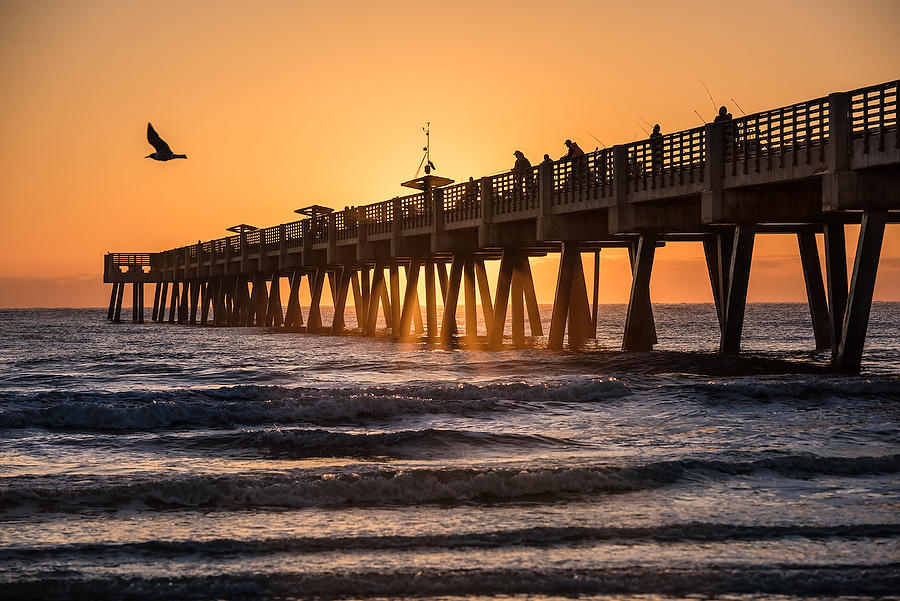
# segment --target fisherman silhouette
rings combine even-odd
[[[174,154],[167,143],[157,134],[151,123],[148,122],[147,131],[147,138],[149,143],[155,148],[155,152],[145,157],[154,159],[158,161],[166,161],[179,158],[184,159],[188,157],[184,154]]]
[[[586,165],[585,154],[575,141],[567,139],[564,143],[568,150],[566,154],[560,160],[570,159],[572,164],[572,177],[567,179],[566,186],[572,185],[574,179],[575,185],[581,185],[585,183]]]
[[[659,174],[662,170],[663,164],[663,142],[659,124],[655,124],[652,132],[649,137],[651,154],[652,171]]]
[[[530,162],[520,150],[516,150],[514,153],[516,160],[512,170],[515,175],[515,186],[513,190],[515,198],[521,194],[524,186],[526,195],[527,195],[533,182],[533,175],[532,166]]]
[[[722,105],[719,109],[718,114],[714,119],[714,123],[717,123],[729,121],[733,118],[731,113],[728,113],[726,106]]]

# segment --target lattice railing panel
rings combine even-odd
[[[452,223],[474,219],[479,219],[481,215],[481,186],[479,181],[472,180],[441,189],[444,217],[444,223]]]
[[[511,214],[536,209],[539,205],[538,166],[530,169],[512,171],[493,176],[491,180],[493,213],[497,215]]]

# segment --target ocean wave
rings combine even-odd
[[[0,510],[8,511],[21,509],[75,511],[87,509],[116,509],[134,507],[172,508],[323,507],[516,502],[544,502],[587,495],[629,492],[657,488],[687,478],[695,480],[724,478],[771,470],[786,478],[807,478],[820,475],[857,476],[900,472],[900,454],[877,457],[824,457],[812,455],[785,455],[740,462],[717,460],[686,459],[626,467],[612,466],[583,467],[456,469],[382,469],[353,473],[315,473],[304,469],[260,475],[191,476],[149,478],[16,477],[6,479],[0,492]]]
[[[0,429],[39,428],[96,431],[124,431],[198,427],[228,427],[279,424],[355,422],[418,414],[471,414],[479,412],[500,411],[521,407],[523,403],[548,401],[593,402],[616,398],[630,393],[628,386],[620,380],[609,378],[584,381],[531,384],[521,382],[484,384],[454,383],[429,383],[361,388],[320,389],[246,385],[211,389],[189,389],[172,391],[86,392],[45,392],[32,394],[0,393]]]
[[[150,578],[131,576],[87,578],[55,573],[4,583],[4,599],[62,598],[93,601],[104,598],[149,600],[210,598],[223,599],[298,598],[331,599],[370,597],[413,598],[425,596],[531,594],[574,595],[595,594],[660,594],[670,596],[715,596],[729,594],[770,594],[833,598],[844,595],[893,596],[900,587],[900,563],[878,565],[849,565],[701,566],[689,568],[654,568],[650,567],[563,569],[546,568],[383,570],[362,572],[266,573],[228,573],[199,576],[173,576]]]
[[[89,557],[111,557],[139,556],[146,559],[157,557],[171,558],[193,556],[262,555],[276,553],[314,553],[357,550],[363,551],[428,549],[495,548],[510,546],[546,547],[605,542],[619,544],[695,542],[764,541],[801,538],[820,541],[836,539],[845,540],[900,538],[900,524],[869,524],[818,526],[796,525],[741,525],[692,522],[642,527],[538,527],[496,531],[411,536],[395,535],[383,536],[274,538],[258,540],[224,539],[194,540],[155,540],[133,543],[82,543],[0,550],[0,561],[40,561],[57,560],[68,556]]]
[[[873,379],[834,377],[815,377],[811,378],[772,379],[763,378],[716,381],[685,386],[683,382],[678,383],[681,395],[713,404],[779,403],[815,407],[829,402],[862,401],[878,401],[893,404],[900,402],[900,378],[881,378]]]
[[[426,452],[446,452],[461,448],[496,446],[522,448],[576,446],[580,444],[575,441],[544,436],[510,433],[478,432],[427,428],[422,430],[407,430],[392,432],[360,433],[335,432],[321,429],[310,430],[302,429],[247,430],[235,433],[212,434],[186,438],[182,436],[164,437],[160,442],[189,452],[236,451],[260,451],[270,457],[286,459],[313,457],[361,457],[384,456],[401,457],[416,456]]]

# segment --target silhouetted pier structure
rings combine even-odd
[[[108,317],[119,321],[125,284],[132,283],[134,321],[144,321],[143,283],[155,283],[152,320],[205,325],[262,326],[338,334],[346,331],[344,316],[351,295],[362,335],[374,336],[380,307],[391,336],[409,340],[412,329],[431,340],[447,342],[458,336],[471,342],[478,336],[476,293],[480,296],[487,347],[500,348],[508,330],[515,346],[526,344],[525,321],[532,336],[544,336],[528,257],[561,253],[547,347],[561,350],[566,340],[574,348],[596,335],[598,253],[605,247],[628,247],[633,275],[622,350],[649,350],[657,342],[648,286],[656,247],[678,241],[702,241],[719,324],[721,352],[737,353],[740,346],[754,238],[757,233],[789,233],[797,236],[817,349],[831,348],[834,367],[847,372],[859,371],[885,225],[900,220],[900,141],[897,129],[897,80],[670,134],[595,151],[580,158],[541,164],[528,173],[510,172],[456,184],[431,174],[404,184],[418,190],[415,194],[340,211],[313,211],[310,218],[261,229],[239,228],[237,235],[156,253],[112,253],[105,256],[104,282],[112,283]],[[844,225],[861,224],[855,260],[848,282]],[[333,323],[324,325],[319,304],[327,277],[334,303]],[[583,272],[583,252],[594,252],[593,304]],[[312,302],[304,321],[298,297],[303,277],[308,280]],[[484,261],[500,259],[498,286],[490,291]],[[815,236],[823,233],[826,271],[823,279]],[[425,312],[422,316],[417,286],[424,276]],[[457,313],[461,292],[465,327],[458,333]],[[281,305],[282,279],[290,288],[286,309]],[[445,310],[438,321],[437,287]],[[399,270],[406,271],[406,290],[400,288]],[[511,329],[505,326],[511,305]]]

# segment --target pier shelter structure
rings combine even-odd
[[[508,330],[513,346],[527,345],[525,323],[532,337],[544,337],[528,257],[561,254],[547,348],[577,347],[597,333],[598,252],[609,247],[627,247],[634,271],[621,349],[628,351],[651,350],[656,341],[649,286],[656,247],[681,241],[702,241],[720,330],[720,351],[739,353],[755,235],[763,233],[790,233],[797,237],[817,348],[831,349],[834,368],[855,374],[860,368],[885,224],[900,221],[900,142],[897,125],[897,80],[648,139],[597,150],[575,159],[543,163],[530,170],[516,171],[455,183],[431,174],[403,184],[416,189],[414,194],[339,211],[311,210],[308,218],[261,229],[236,225],[236,235],[159,252],[106,254],[104,258],[104,281],[112,284],[108,318],[119,322],[125,286],[132,284],[134,322],[144,320],[144,284],[154,283],[152,321],[227,326],[265,326],[320,333],[344,334],[347,299],[352,296],[361,335],[374,336],[380,307],[390,335],[402,341],[421,334],[433,341],[479,341],[487,348],[501,348]],[[844,234],[846,224],[861,224],[855,259],[848,274]],[[319,303],[327,279],[335,305],[332,323],[323,325]],[[594,253],[593,304],[583,272],[582,253]],[[498,285],[490,290],[484,261],[500,259]],[[312,302],[304,318],[298,295],[302,278],[307,278]],[[487,334],[478,338],[476,290]],[[824,234],[824,276],[814,236]],[[462,332],[456,318],[461,293],[464,312]],[[290,288],[286,307],[282,307],[281,280]],[[419,297],[419,278],[424,277],[424,319]],[[405,270],[407,287],[401,291],[399,272]],[[438,288],[444,309],[438,320]]]

